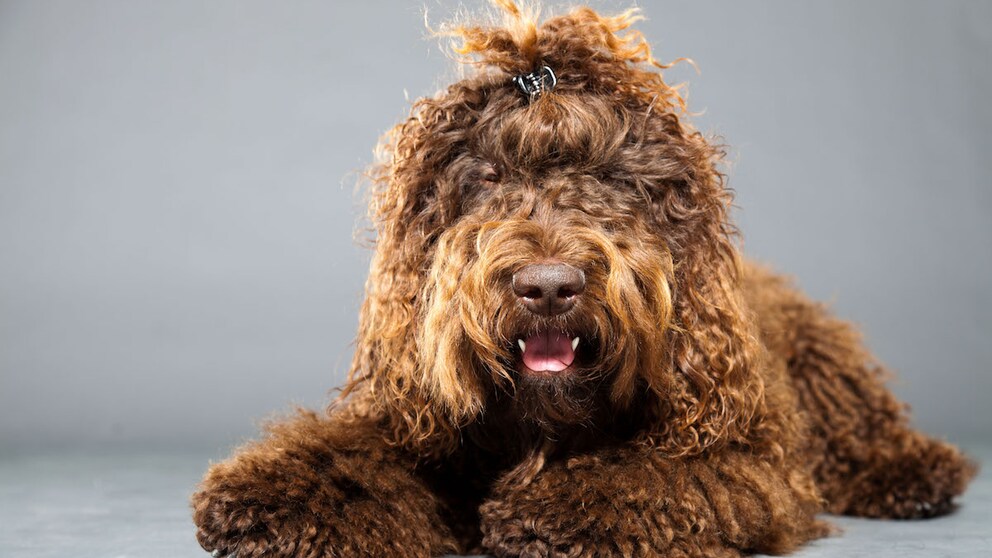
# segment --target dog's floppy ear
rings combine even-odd
[[[463,81],[437,97],[421,99],[415,103],[409,117],[386,134],[378,147],[378,162],[368,175],[371,184],[369,215],[375,230],[374,251],[350,374],[341,398],[352,396],[360,401],[359,408],[386,421],[395,443],[420,451],[438,451],[456,440],[456,429],[436,398],[429,396],[430,388],[420,369],[417,342],[422,291],[437,237],[457,216],[460,192],[455,174],[467,155],[465,147],[473,106],[480,101],[480,93]]]
[[[493,86],[506,86],[510,78],[496,71],[495,77],[477,73],[476,77],[457,82],[433,98],[418,99],[409,117],[385,135],[378,148],[379,162],[369,175],[372,185],[369,213],[376,231],[375,250],[362,308],[355,352],[348,381],[338,401],[350,396],[359,403],[349,407],[385,419],[395,442],[421,453],[442,452],[458,443],[458,423],[468,410],[452,408],[453,402],[464,401],[466,406],[477,400],[465,394],[471,389],[449,377],[437,378],[425,369],[418,342],[425,303],[423,290],[439,236],[459,214],[461,190],[459,174],[474,163],[469,151],[473,123],[490,99]],[[510,30],[491,25],[458,25],[435,34],[465,41],[455,52],[465,56],[481,50],[493,54],[497,59],[485,59],[488,64],[510,72],[527,67],[527,56],[533,57],[535,23],[510,0],[495,0],[495,4],[507,14]],[[521,41],[531,46],[522,50],[515,45]]]
[[[645,147],[664,167],[680,170],[662,183],[651,184],[653,216],[673,259],[671,324],[666,334],[666,363],[647,378],[655,397],[657,421],[661,430],[648,434],[652,446],[662,448],[674,455],[687,455],[729,442],[743,442],[763,411],[763,382],[754,367],[759,366],[760,346],[755,338],[755,328],[743,300],[742,267],[735,229],[728,216],[733,195],[724,187],[724,177],[717,169],[723,153],[671,112],[655,115],[654,136]]]

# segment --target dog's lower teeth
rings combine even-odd
[[[571,344],[572,350],[575,351],[579,343],[579,337],[575,337],[572,341]]]
[[[526,352],[526,344],[524,340],[522,339],[518,339],[518,344],[521,350],[521,352]]]

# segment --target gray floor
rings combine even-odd
[[[75,454],[0,457],[0,558],[45,558],[62,557],[85,558],[169,558],[206,556],[195,542],[187,504],[188,496],[210,459],[202,454]],[[952,516],[927,521],[885,522],[837,518],[833,521],[844,529],[843,535],[817,541],[794,556],[805,558],[830,556],[863,557],[895,556],[904,557],[992,557],[992,472],[987,467],[962,501],[962,507]],[[992,461],[992,449],[970,449],[984,464]]]

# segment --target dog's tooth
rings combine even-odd
[[[571,344],[573,352],[576,349],[579,343],[580,338],[579,337],[575,337],[572,341]]]
[[[524,340],[522,339],[518,339],[518,343],[522,353],[526,351],[526,344]]]

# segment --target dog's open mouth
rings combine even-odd
[[[543,330],[525,337],[519,337],[517,341],[524,372],[543,374],[557,374],[566,373],[574,368],[579,348],[582,341],[580,336],[563,331],[553,330]]]

